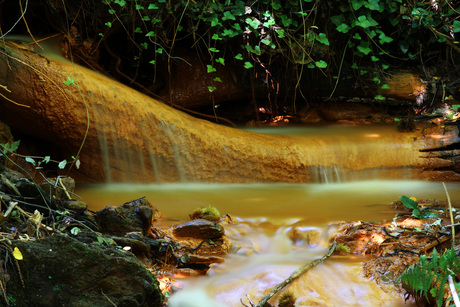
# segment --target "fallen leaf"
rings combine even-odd
[[[23,260],[23,256],[20,250],[16,247],[15,247],[13,251],[13,255],[15,259],[19,260]]]

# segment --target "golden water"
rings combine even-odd
[[[184,280],[184,289],[171,299],[171,307],[188,306],[204,307],[209,306],[241,306],[240,299],[247,303],[246,294],[256,303],[273,287],[287,277],[299,267],[326,253],[328,244],[328,237],[336,228],[336,221],[378,221],[392,218],[395,212],[388,206],[402,195],[414,196],[420,199],[434,199],[445,200],[445,193],[441,183],[417,181],[392,181],[374,180],[327,184],[156,184],[149,185],[129,184],[115,184],[78,187],[77,191],[94,211],[107,206],[120,205],[127,201],[144,196],[164,214],[158,224],[167,225],[175,224],[188,220],[188,214],[196,208],[209,205],[217,207],[222,214],[230,214],[241,223],[226,227],[226,234],[241,248],[228,255],[224,264],[213,267],[208,276]],[[399,294],[383,292],[374,282],[362,278],[361,262],[368,259],[360,254],[346,257],[334,256],[325,263],[319,265],[289,287],[298,298],[297,306],[403,306],[404,300]],[[319,231],[321,235],[309,242],[300,240],[294,243],[286,235],[292,227]],[[454,205],[460,205],[460,185],[449,183],[447,187]],[[179,301],[185,298],[189,305],[181,305]]]

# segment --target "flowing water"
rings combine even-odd
[[[378,221],[392,218],[395,213],[389,205],[401,195],[415,196],[420,199],[446,199],[441,183],[414,181],[388,181],[376,180],[326,184],[315,183],[305,184],[162,184],[141,185],[137,184],[115,184],[80,187],[77,192],[89,203],[92,211],[111,205],[119,205],[127,201],[144,196],[164,214],[159,224],[167,226],[188,220],[188,213],[199,207],[210,205],[217,207],[222,215],[228,213],[238,220],[239,224],[226,226],[226,233],[239,248],[227,257],[225,263],[212,268],[208,276],[184,280],[182,286],[184,290],[171,298],[171,307],[242,306],[240,300],[248,295],[256,302],[278,283],[287,277],[299,267],[326,253],[329,235],[336,229],[338,221]],[[361,255],[347,256],[334,256],[324,263],[319,265],[288,287],[298,297],[297,306],[402,306],[404,301],[400,295],[391,292],[385,293],[373,282],[362,278],[361,263],[369,258]],[[460,187],[454,183],[447,186],[454,204],[460,205]],[[294,229],[309,235],[292,240],[290,235]]]
[[[217,207],[222,215],[229,214],[239,222],[233,225],[225,225],[226,233],[235,244],[235,248],[226,258],[226,262],[211,268],[208,276],[188,278],[181,282],[182,289],[170,298],[170,307],[242,306],[240,299],[249,305],[247,296],[256,303],[277,284],[286,278],[299,267],[325,254],[329,245],[329,237],[337,229],[339,221],[377,221],[393,219],[395,212],[389,206],[402,195],[414,196],[420,199],[434,199],[445,200],[446,196],[441,183],[412,180],[411,168],[398,167],[396,173],[391,169],[383,167],[378,161],[399,158],[403,160],[407,150],[406,145],[391,137],[394,127],[342,127],[335,127],[305,128],[260,129],[256,132],[302,138],[313,135],[321,141],[331,156],[344,155],[343,159],[366,160],[374,161],[377,167],[351,170],[338,165],[313,165],[309,171],[315,173],[316,182],[301,184],[271,183],[237,184],[202,183],[135,184],[119,183],[79,186],[77,192],[87,202],[92,210],[98,210],[107,206],[116,206],[133,199],[144,196],[164,214],[158,225],[168,226],[189,220],[188,214],[197,208],[210,205]],[[334,256],[307,273],[288,287],[298,299],[295,306],[404,306],[404,300],[402,296],[389,290],[385,291],[362,276],[361,263],[369,258],[362,255]],[[447,187],[455,206],[460,204],[460,186],[451,182]],[[183,167],[179,154],[175,154],[179,168]],[[393,180],[382,180],[387,176]],[[276,295],[271,302],[278,300]]]

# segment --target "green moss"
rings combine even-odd
[[[214,207],[210,205],[208,206],[195,209],[190,215],[190,219],[204,219],[212,221],[219,221],[220,219],[220,213],[217,208]]]

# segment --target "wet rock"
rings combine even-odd
[[[161,213],[155,208],[144,198],[140,198],[126,203],[118,207],[107,207],[95,213],[95,218],[101,229],[101,231],[117,235],[122,235],[131,232],[139,232],[144,234],[144,235],[148,233],[151,227],[153,222],[161,216]]]
[[[224,234],[224,229],[222,226],[215,222],[203,219],[196,219],[178,225],[174,227],[173,232],[174,235],[180,237],[190,237],[202,239],[212,239],[221,238]]]
[[[56,178],[48,178],[40,183],[40,187],[49,195],[58,199],[68,199],[72,198],[72,194],[75,188],[75,180],[70,177],[60,177]]]
[[[163,297],[158,287],[158,282],[152,274],[130,253],[100,244],[85,244],[69,236],[55,234],[50,237],[34,241],[28,241],[12,240],[12,248],[17,247],[23,255],[23,260],[19,261],[20,274],[13,261],[7,263],[10,279],[6,284],[6,290],[9,298],[16,301],[16,306],[159,306],[163,305]],[[4,247],[0,251],[1,259],[5,259],[6,251]]]

